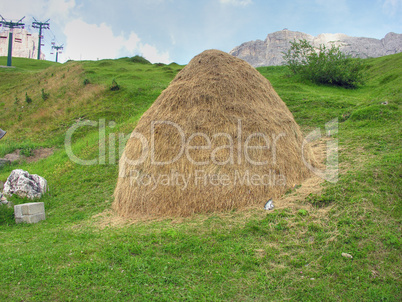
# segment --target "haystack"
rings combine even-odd
[[[204,213],[237,209],[255,205],[263,206],[269,198],[276,198],[310,175],[309,171],[303,163],[303,156],[307,162],[314,164],[311,150],[307,148],[302,155],[303,136],[291,113],[275,91],[268,80],[246,62],[221,51],[207,50],[193,58],[142,116],[127,143],[119,164],[119,176],[114,195],[113,209],[123,216],[153,215],[160,216],[186,216],[196,213]]]

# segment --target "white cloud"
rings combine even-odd
[[[127,51],[131,52],[137,48],[140,42],[140,39],[136,33],[132,32],[131,33],[128,39],[123,41],[122,44]]]
[[[69,15],[76,5],[74,0],[37,0],[33,1],[21,0],[15,0],[11,1],[0,1],[0,11],[4,18],[9,19],[19,19],[26,15],[25,21],[29,23],[30,21],[30,17],[32,16],[41,21],[44,21],[50,18],[51,20],[56,22],[63,21],[68,18]]]
[[[402,0],[384,0],[383,3],[383,10],[386,14],[391,16],[400,15],[402,12]]]
[[[219,0],[221,4],[224,4],[238,6],[246,6],[252,4],[252,0]]]
[[[169,54],[168,52],[160,53],[155,47],[148,44],[144,44],[146,45],[140,45],[139,49],[141,54],[148,60],[153,63],[158,63],[156,62],[163,63],[171,63],[171,61],[169,58]]]
[[[76,7],[75,0],[52,0],[47,2],[48,4],[46,12],[47,15],[51,16],[52,20],[52,21],[60,23],[60,21],[64,21],[68,18],[71,11]]]
[[[75,60],[91,60],[111,58],[110,59],[116,58],[124,54],[124,56],[130,56],[136,54],[140,54],[150,61],[155,62],[170,63],[168,52],[160,53],[154,46],[147,44],[142,44],[140,39],[136,33],[131,32],[129,37],[127,38],[122,35],[115,35],[110,27],[104,23],[99,25],[93,24],[89,24],[80,19],[76,19],[66,24],[64,32],[66,37],[65,52],[64,58]]]

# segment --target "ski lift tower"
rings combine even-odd
[[[37,59],[40,60],[41,46],[41,39],[43,38],[42,33],[42,29],[50,29],[49,21],[50,19],[44,22],[40,22],[33,18],[34,20],[34,22],[32,22],[32,27],[35,28],[39,28],[39,35],[38,50],[38,54]]]
[[[58,60],[58,54],[62,52],[60,51],[63,50],[63,45],[59,46],[54,45],[53,44],[52,49],[55,49],[56,51],[56,57],[55,61],[57,64]]]
[[[22,21],[25,17],[25,16],[18,21],[16,22],[11,21],[7,21],[0,15],[1,20],[0,21],[0,26],[3,26],[10,29],[9,34],[8,56],[7,59],[7,66],[12,66],[12,54],[13,36],[13,29],[16,28],[21,28],[23,29],[25,25]]]

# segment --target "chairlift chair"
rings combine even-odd
[[[1,39],[8,38],[7,31],[6,33],[3,29],[0,33],[0,37]]]

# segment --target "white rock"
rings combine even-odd
[[[43,194],[47,191],[47,181],[42,177],[38,175],[34,174],[29,174],[28,172],[21,169],[17,169],[12,171],[5,184],[4,183],[4,187],[3,194],[13,196],[11,195],[15,194],[20,197],[26,197],[30,199],[41,198]]]

